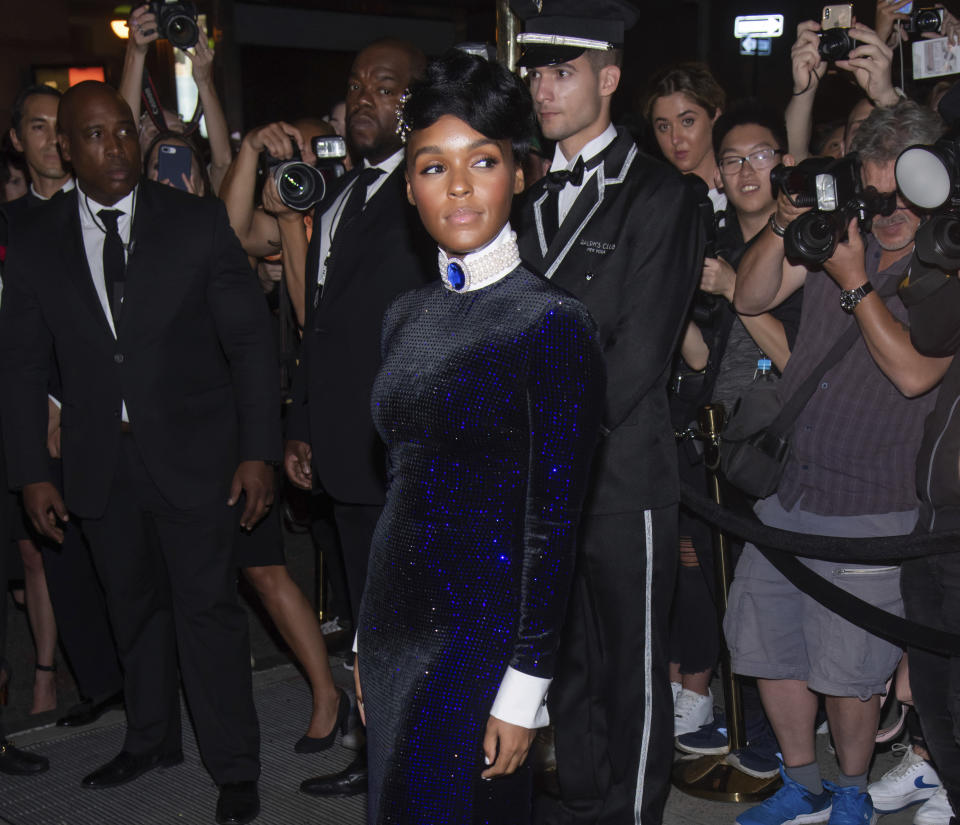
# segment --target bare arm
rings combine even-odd
[[[265,148],[276,158],[289,158],[293,155],[290,143],[291,136],[302,146],[302,138],[297,130],[288,124],[280,122],[268,125],[252,131],[245,136],[239,152],[228,169],[221,184],[219,196],[225,203],[231,225],[247,254],[256,257],[264,257],[276,253],[281,242],[280,231],[275,218],[254,206],[257,167],[260,153]]]
[[[274,215],[279,228],[283,274],[299,328],[303,328],[305,321],[306,283],[305,276],[308,242],[305,229],[303,213],[288,209],[280,200],[273,180],[269,179],[265,184],[263,195],[264,208],[267,213]]]
[[[776,368],[782,373],[791,354],[783,323],[768,312],[757,316],[738,316],[749,334],[760,349],[769,357]]]
[[[694,371],[701,371],[707,367],[710,352],[701,331],[691,320],[685,329],[680,348],[680,354],[687,366]]]
[[[767,312],[756,316],[739,315],[740,319],[748,333],[757,345],[772,361],[781,373],[790,355],[790,351],[783,324]],[[739,276],[730,264],[722,258],[706,258],[700,288],[708,293],[720,295],[732,304]],[[691,354],[696,354],[696,350],[691,347]],[[687,335],[683,342],[687,345]],[[695,365],[688,360],[687,364]]]
[[[129,105],[135,121],[139,119],[141,103],[141,88],[146,56],[150,44],[158,39],[157,21],[154,15],[148,11],[149,5],[141,5],[132,10],[128,23],[129,34],[119,88],[120,94]]]
[[[214,193],[218,192],[232,160],[232,152],[229,139],[229,133],[225,115],[215,88],[212,69],[214,54],[202,32],[193,54],[189,51],[185,52],[192,61],[192,69],[204,115],[211,152],[210,177]]]
[[[881,297],[873,291],[857,304],[854,315],[871,356],[877,365],[904,396],[913,397],[923,394],[938,384],[950,363],[952,358],[933,358],[921,355],[912,345],[908,327],[893,316]],[[848,226],[849,239],[839,244],[832,258],[825,263],[824,268],[842,290],[852,290],[868,282],[864,265],[864,246],[855,219]]]
[[[803,286],[807,272],[805,267],[790,264],[785,255],[783,238],[777,236],[768,225],[751,245],[741,260],[738,269],[733,303],[737,312],[743,315],[756,315],[769,311]],[[779,226],[785,228],[799,215],[810,210],[795,208],[784,194],[779,193],[774,219]]]
[[[820,25],[814,21],[805,21],[798,24],[797,39],[791,49],[791,56],[793,83],[793,93],[785,111],[789,153],[798,161],[809,157],[812,128],[814,102],[820,79],[824,76],[828,65],[821,58],[818,51]]]
[[[850,52],[849,59],[836,61],[837,67],[851,72],[857,82],[863,89],[874,104],[878,106],[892,106],[898,102],[899,97],[893,87],[891,71],[893,52],[873,30],[864,24],[856,23],[850,30],[850,36],[861,44]]]

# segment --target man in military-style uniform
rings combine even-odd
[[[693,190],[677,171],[643,154],[628,133],[611,125],[610,100],[619,83],[625,30],[636,22],[639,10],[625,0],[595,0],[587,17],[579,0],[514,1],[514,8],[526,21],[526,31],[518,37],[543,135],[557,143],[550,174],[529,191],[516,224],[523,261],[584,302],[597,322],[608,375],[603,435],[582,520],[577,572],[562,643],[560,662],[548,704],[555,728],[558,777],[562,799],[559,810],[543,812],[550,823],[660,823],[667,793],[673,746],[673,706],[668,671],[668,614],[676,575],[679,485],[666,389],[671,361],[702,266],[703,249]]]

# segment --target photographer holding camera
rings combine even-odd
[[[129,35],[119,89],[140,124],[141,149],[145,150],[157,133],[159,127],[146,116],[141,117],[141,93],[146,57],[151,43],[162,38],[169,39],[172,45],[182,49],[191,61],[193,75],[206,124],[210,147],[210,163],[208,171],[214,193],[217,193],[232,159],[227,122],[214,84],[212,68],[214,53],[208,44],[205,32],[200,31],[195,18],[195,10],[189,2],[181,4],[184,8],[171,20],[158,21],[154,4],[147,3],[134,8],[128,21]],[[180,119],[166,110],[161,110],[168,130],[182,132],[184,127]]]
[[[785,111],[790,153],[799,161],[809,157],[815,97],[828,68],[828,57],[823,54],[821,24],[811,20],[800,22],[797,28],[797,38],[791,49],[793,92]],[[850,112],[844,132],[845,146],[849,147],[857,128],[875,106],[888,106],[896,104],[900,97],[892,83],[891,70],[893,52],[876,32],[864,24],[856,22],[851,28],[829,30],[846,34],[855,46],[845,59],[834,60],[837,68],[849,71],[866,95]]]
[[[894,160],[906,146],[935,141],[944,126],[937,115],[906,100],[894,106],[876,109],[863,123],[852,144],[862,163],[861,191],[839,207],[847,215],[846,238],[840,237],[819,271],[787,259],[784,242],[791,223],[805,213],[781,192],[775,215],[741,262],[734,298],[738,312],[767,312],[803,285],[804,297],[799,334],[781,381],[781,399],[788,399],[842,339],[853,342],[828,368],[795,422],[789,456],[775,494],[758,502],[754,510],[764,524],[796,532],[862,538],[910,533],[917,519],[917,504],[912,467],[919,447],[923,421],[936,399],[927,391],[940,380],[950,360],[920,355],[910,342],[906,308],[892,295],[908,264],[920,219],[898,195],[892,213],[874,219],[865,239],[859,232],[857,211],[874,186],[878,193],[895,194]],[[782,577],[751,544],[746,547],[737,568],[724,627],[735,672],[757,677],[763,703],[783,752],[784,786],[773,798],[739,816],[741,825],[789,822],[802,815],[805,822],[870,822],[874,809],[865,788],[885,683],[900,659],[900,649],[833,615]],[[900,613],[899,568],[804,560],[805,564],[847,591],[889,612]],[[818,694],[823,694],[842,776],[836,785],[823,783],[814,747]]]

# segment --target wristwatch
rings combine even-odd
[[[861,300],[868,294],[874,291],[872,284],[868,282],[852,290],[842,290],[840,293],[840,305],[843,310],[848,313],[852,313]]]

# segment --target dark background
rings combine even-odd
[[[395,34],[415,39],[429,53],[438,53],[456,42],[496,40],[496,0],[329,0],[199,0],[200,10],[208,14],[218,46],[217,78],[231,130],[242,131],[271,120],[323,114],[343,95],[346,73],[355,50],[380,35]],[[642,10],[641,22],[628,34],[623,81],[615,103],[615,119],[638,122],[647,80],[658,67],[681,60],[707,61],[731,99],[755,94],[773,105],[785,106],[791,91],[789,52],[799,20],[820,17],[822,3],[767,0],[662,0],[636,3]],[[125,45],[108,28],[115,4],[109,0],[0,0],[0,124],[9,123],[9,106],[19,86],[32,81],[37,66],[103,65],[109,82],[118,83]],[[782,13],[785,17],[785,36],[773,41],[772,55],[753,58],[739,55],[739,44],[732,34],[736,14]],[[858,92],[843,72],[827,78],[817,100],[816,121],[843,118]],[[172,105],[172,72],[170,47],[164,43],[152,51],[148,64],[167,106]],[[861,0],[853,5],[856,16],[873,25],[875,1]],[[583,0],[584,13],[588,15],[592,0]]]

